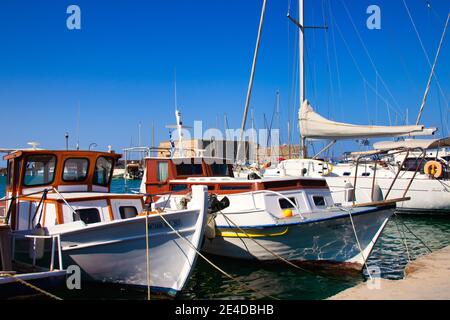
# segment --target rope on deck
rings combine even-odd
[[[354,224],[353,218],[351,213],[352,209],[347,209],[341,206],[338,207],[338,208],[348,213],[349,215],[350,220],[357,244],[364,262],[364,266],[365,266],[367,271],[369,270],[368,267],[367,262],[362,249],[359,239],[357,235],[356,228]],[[371,272],[367,272],[368,275],[371,281],[373,278],[370,273]]]
[[[12,278],[16,281],[44,295],[56,300],[63,300],[63,299],[57,296],[38,287],[28,282],[13,275],[6,273],[0,273],[0,277],[3,276],[4,276]]]
[[[209,264],[221,273],[230,279],[236,282],[242,286],[252,291],[261,295],[261,296],[269,298],[275,300],[279,300],[279,299],[268,294],[264,293],[260,290],[254,288],[234,277],[219,267],[202,254],[187,238],[181,235],[178,231],[174,229],[172,225],[166,220],[161,212],[157,211],[157,212],[161,218],[177,236],[187,242],[187,243],[191,248],[195,250],[198,255],[202,258]]]
[[[302,268],[286,259],[281,256],[263,245],[258,241],[250,236],[227,216],[221,211],[219,211],[224,217],[224,218],[236,227],[241,233],[245,234],[247,238],[251,240],[259,246],[278,259],[283,262],[293,267],[298,270],[317,276],[325,279],[337,281],[341,281],[342,279],[335,277],[327,275],[322,275],[304,268]],[[237,236],[242,239],[238,234]]]

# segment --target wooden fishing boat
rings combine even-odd
[[[13,231],[13,242],[18,253],[14,258],[19,261],[36,264],[49,258],[49,254],[56,249],[45,238],[31,243],[37,253],[30,257],[28,253],[29,241],[27,235],[39,235],[58,238],[62,254],[62,263],[66,269],[70,265],[78,265],[82,272],[82,280],[108,282],[144,288],[151,287],[152,291],[173,295],[182,290],[195,264],[197,252],[202,242],[207,210],[207,190],[201,186],[196,186],[192,190],[193,197],[185,209],[168,212],[146,212],[142,195],[111,193],[111,182],[114,165],[121,156],[112,152],[31,150],[14,152],[4,157],[8,164],[8,172],[6,196],[3,201],[8,209],[6,218]]]

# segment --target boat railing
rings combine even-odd
[[[44,250],[44,246],[40,249],[40,245],[39,242],[45,242],[46,239],[51,239],[52,242],[50,254],[49,271],[55,270],[55,260],[57,257],[58,263],[58,269],[63,271],[62,250],[60,235],[42,235],[28,234],[12,233],[12,252],[13,260],[15,260],[16,252],[16,242],[17,238],[28,239],[31,241],[30,249],[30,253],[32,262],[31,264],[34,268],[38,265],[36,263],[40,256],[39,251]],[[41,244],[45,245],[45,243]]]
[[[412,183],[416,176],[426,156],[426,150],[422,148],[405,148],[397,149],[385,150],[364,155],[360,155],[356,160],[355,169],[355,173],[353,187],[353,196],[352,201],[354,207],[356,204],[356,190],[358,178],[358,169],[361,161],[376,156],[380,159],[385,157],[389,157],[395,154],[404,153],[406,152],[406,155],[403,160],[401,164],[398,168],[385,196],[383,201],[376,201],[376,203],[387,202],[396,202],[403,201],[407,200],[406,195],[410,188]],[[420,157],[421,159],[419,164],[416,168],[413,175],[409,180],[408,184],[403,193],[402,197],[397,199],[388,199],[389,196],[400,174],[401,170],[404,166],[405,162],[409,155],[412,150],[420,151]],[[374,196],[375,192],[376,180],[376,175],[378,162],[376,160],[374,164],[372,180],[371,197],[371,201],[375,204]]]

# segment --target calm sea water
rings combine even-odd
[[[306,271],[299,271],[283,264],[266,264],[209,256],[212,261],[234,277],[254,288],[279,299],[323,299],[365,280],[368,274],[342,274]],[[404,242],[406,242],[410,257],[414,259],[429,252],[425,245],[434,250],[450,245],[450,214],[449,217],[439,216],[400,216],[394,217],[390,220],[377,243],[368,261],[368,267],[378,267],[383,278],[394,279],[402,279],[404,269],[408,261],[408,256]],[[260,295],[242,288],[235,282],[222,275],[203,260],[199,258],[191,279],[178,299],[248,299],[259,298]],[[64,291],[56,292],[60,297],[68,299],[145,299],[147,293],[114,286],[94,284],[83,284],[83,290]],[[124,179],[113,180],[112,192],[125,192],[125,186]],[[128,181],[128,189],[138,189],[141,181]],[[4,194],[5,177],[0,177],[0,196]],[[405,224],[415,235],[406,230]]]

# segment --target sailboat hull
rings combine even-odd
[[[418,214],[450,214],[450,186],[447,181],[425,178],[418,176],[412,183],[406,195],[412,199],[397,203],[397,211]],[[344,177],[325,177],[332,193],[333,198],[336,203],[345,203],[347,199],[345,199],[345,186],[347,182],[353,183],[354,178]],[[371,202],[373,178],[369,177],[358,177],[355,197],[357,203]],[[398,178],[389,194],[389,199],[402,197],[410,181],[408,178]],[[381,189],[383,198],[385,197],[392,183],[392,179],[389,178],[377,177],[376,182]]]

